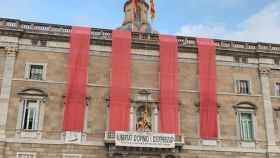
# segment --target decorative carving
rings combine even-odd
[[[6,52],[17,52],[18,50],[18,48],[16,47],[5,47]]]
[[[137,114],[137,119],[136,130],[139,131],[148,132],[152,131],[151,116],[151,112],[150,108],[148,111],[148,106],[146,102],[146,104],[143,108],[143,106],[138,108],[137,112],[138,116]]]
[[[5,47],[5,51],[7,56],[14,57],[15,57],[17,52],[18,52],[18,48],[17,47],[13,47],[11,46],[9,47]]]
[[[264,75],[268,75],[271,71],[271,68],[265,67],[259,67],[259,70],[260,74]]]

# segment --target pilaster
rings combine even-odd
[[[8,108],[10,97],[12,83],[12,79],[13,77],[15,60],[16,60],[17,47],[6,47],[5,49],[6,57],[4,71],[2,83],[2,86],[0,94],[0,134],[0,138],[5,138],[5,131],[7,120]]]
[[[269,75],[271,71],[271,69],[267,67],[260,66],[259,69],[260,77],[261,81],[261,85],[263,97],[264,113],[265,118],[266,134],[267,140],[268,150],[272,148],[276,145],[275,139],[275,135],[273,117],[273,110],[271,102],[270,86],[270,82]]]

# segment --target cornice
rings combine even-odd
[[[35,39],[42,39],[50,41],[67,42],[69,41],[69,35],[72,27],[68,25],[62,25],[42,23],[30,22],[13,19],[0,18],[0,35],[15,36],[20,38]],[[280,57],[280,44],[266,43],[259,42],[257,43],[237,41],[233,41],[214,39],[218,54],[229,55],[243,55],[247,56],[268,57]],[[132,47],[135,49],[140,49],[159,50],[159,35],[157,34],[134,32],[132,34]],[[91,28],[91,43],[94,44],[101,45],[110,46],[112,41],[112,30],[105,29]],[[197,53],[196,37],[177,36],[178,46],[180,52],[190,52]]]

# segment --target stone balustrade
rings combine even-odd
[[[71,30],[71,26],[40,23],[29,22],[12,19],[0,18],[0,30],[20,31],[28,33],[34,33],[52,35],[64,36],[68,37]],[[235,49],[240,50],[259,51],[263,52],[276,54],[280,54],[280,44],[265,43],[257,42],[259,43],[246,42],[236,41],[222,40],[214,39],[215,43],[218,49]],[[132,37],[133,41],[142,43],[151,44],[158,44],[159,40],[159,34],[142,33],[138,32],[133,32]],[[112,40],[112,30],[106,29],[101,29],[93,28],[91,33],[92,39],[101,40]],[[196,39],[193,37],[177,36],[179,47],[196,47]]]

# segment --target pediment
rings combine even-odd
[[[18,92],[18,95],[22,95],[35,96],[42,96],[47,97],[48,95],[46,92],[40,89],[36,88],[26,88],[28,89],[24,89]]]

